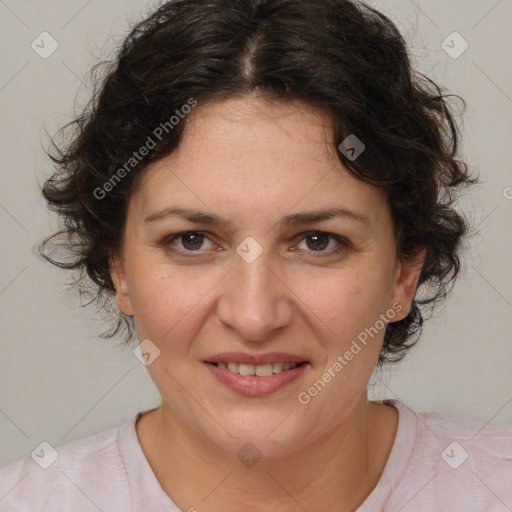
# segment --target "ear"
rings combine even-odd
[[[400,312],[393,321],[395,322],[403,319],[409,314],[412,302],[416,293],[419,279],[425,261],[426,249],[424,249],[412,260],[403,261],[398,259],[395,271],[394,283],[393,304],[398,303],[402,306]]]
[[[124,263],[119,257],[113,257],[110,261],[110,273],[116,292],[116,304],[119,310],[128,316],[133,316],[133,310],[130,299],[129,290]]]

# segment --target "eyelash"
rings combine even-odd
[[[301,234],[301,242],[306,239],[307,236],[314,235],[324,235],[336,241],[339,245],[334,250],[332,249],[328,251],[306,251],[307,253],[312,255],[315,257],[330,256],[338,254],[350,247],[350,243],[344,238],[334,234],[321,231],[309,231]],[[174,253],[178,253],[187,257],[197,257],[202,255],[205,251],[199,250],[195,251],[179,249],[172,245],[174,241],[187,235],[202,235],[208,238],[208,233],[201,231],[185,231],[165,238],[161,244],[165,249]]]

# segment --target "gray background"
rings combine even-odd
[[[66,273],[34,257],[33,246],[56,227],[56,218],[47,213],[37,187],[51,172],[51,166],[40,145],[46,143],[45,129],[51,134],[69,119],[76,98],[79,104],[88,98],[87,81],[80,85],[92,65],[123,39],[129,23],[138,20],[155,2],[120,0],[26,1],[0,0],[1,53],[0,88],[1,127],[0,216],[2,263],[0,273],[1,356],[0,363],[0,467],[28,454],[44,440],[56,445],[125,423],[135,412],[158,405],[159,397],[143,366],[128,348],[119,347],[119,340],[103,341],[97,335],[102,326],[89,311],[82,309],[75,294],[66,291]],[[375,1],[369,2],[389,15],[397,23],[412,46],[416,66],[467,100],[464,143],[471,166],[479,168],[482,184],[461,202],[479,231],[466,252],[463,273],[445,308],[426,325],[420,344],[403,363],[373,378],[372,397],[400,398],[417,410],[432,410],[512,426],[512,344],[510,340],[512,297],[511,255],[512,183],[510,163],[512,96],[510,51],[511,45],[512,0],[416,1],[409,0]],[[441,47],[442,42],[455,30],[470,44],[466,52],[454,60]],[[31,48],[31,44],[45,30],[58,42],[58,49],[45,60]]]

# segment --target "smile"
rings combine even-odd
[[[300,377],[303,373],[309,369],[311,365],[307,362],[283,363],[278,362],[274,363],[256,364],[228,362],[218,361],[220,362],[205,362],[203,363],[209,371],[215,382],[219,383],[222,387],[227,388],[239,395],[247,397],[262,397],[270,395],[280,390],[289,386]]]
[[[293,369],[299,365],[305,363],[282,363],[278,362],[254,365],[255,364],[240,364],[233,362],[220,362],[216,363],[210,363],[222,369],[226,369],[230,372],[244,376],[249,376],[268,377],[274,374]]]

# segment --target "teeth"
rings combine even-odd
[[[232,363],[227,363],[227,369],[232,372],[234,373],[238,373],[239,371],[239,364],[230,362]]]
[[[272,364],[273,368],[273,372],[276,373],[280,373],[283,369],[283,363],[274,363]]]
[[[273,368],[272,364],[262,364],[264,365],[259,365],[255,366],[255,374],[258,376],[263,377],[267,377],[272,375],[273,373]]]
[[[255,366],[251,364],[240,364],[239,366],[238,373],[241,375],[249,376],[255,374]]]
[[[285,370],[289,370],[294,368],[299,365],[296,363],[270,363],[258,365],[248,364],[240,364],[232,362],[221,362],[215,363],[219,368],[226,369],[231,372],[246,376],[252,376],[267,377]]]

